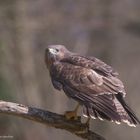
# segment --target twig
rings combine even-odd
[[[20,117],[25,118],[29,120],[31,120],[42,123],[43,124],[49,125],[49,126],[61,129],[64,129],[84,139],[91,140],[105,140],[103,137],[89,130],[88,126],[85,124],[81,123],[81,119],[80,116],[78,120],[68,120],[62,115],[54,113],[44,110],[32,107],[28,107],[24,105],[10,102],[0,101],[0,113],[17,116]]]

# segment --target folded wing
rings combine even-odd
[[[54,81],[58,81],[64,85],[68,85],[76,90],[85,94],[92,94],[96,95],[107,94],[117,94],[118,92],[123,93],[125,93],[123,84],[122,83],[117,77],[113,77],[113,76],[106,77],[97,73],[97,72],[92,69],[88,68],[80,67],[82,66],[77,66],[70,64],[64,63],[66,62],[60,62],[62,63],[57,63],[52,70],[51,74],[53,78],[53,79],[57,79]]]

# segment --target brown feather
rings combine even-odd
[[[45,61],[48,68],[49,69],[52,82],[55,88],[59,90],[63,89],[67,96],[79,102],[83,107],[83,113],[85,116],[89,116],[93,118],[105,119],[108,120],[113,121],[117,123],[124,122],[131,126],[135,126],[135,125],[140,123],[140,122],[134,113],[128,106],[123,99],[126,93],[125,92],[123,83],[119,80],[118,75],[118,73],[110,66],[106,64],[100,60],[94,57],[92,57],[82,56],[71,52],[67,50],[64,46],[60,45],[52,45],[47,48],[45,56]]]

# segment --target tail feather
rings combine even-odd
[[[90,108],[83,106],[83,116],[87,117],[91,117],[92,119],[96,119],[97,118],[101,120],[104,120],[105,119],[110,121],[110,118],[106,115],[100,111],[98,109],[98,111],[93,108]]]
[[[99,118],[97,119],[103,120],[107,120],[115,122],[118,124],[122,123],[120,122],[124,122],[131,126],[135,127],[137,124],[140,124],[140,122],[138,118],[137,118],[135,114],[130,107],[126,104],[121,95],[119,93],[114,96],[110,95],[104,95],[96,96],[92,97],[92,101],[91,102],[89,98],[90,104],[86,105],[87,106],[83,105],[83,112],[84,116],[88,117],[89,116],[94,119]]]
[[[140,124],[140,121],[137,117],[134,112],[125,102],[123,98],[119,92],[116,96],[117,98],[120,102],[127,113],[131,119],[130,124],[128,125],[133,125],[134,124],[135,125]]]

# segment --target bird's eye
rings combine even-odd
[[[57,50],[56,48],[56,52],[59,52],[58,48]]]

